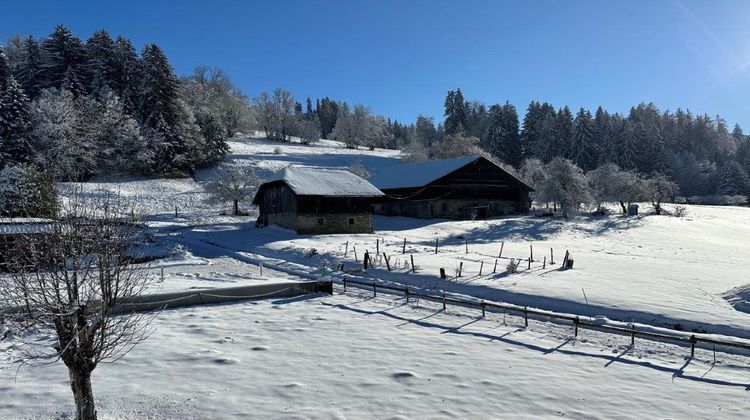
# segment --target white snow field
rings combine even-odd
[[[740,417],[749,409],[750,370],[747,356],[719,353],[716,364],[704,349],[690,360],[686,349],[641,340],[630,350],[627,339],[587,331],[574,341],[569,327],[533,321],[528,330],[516,319],[494,315],[478,321],[476,311],[414,307],[389,296],[374,299],[364,294],[252,302],[166,311],[159,315],[156,334],[116,364],[99,366],[94,376],[95,390],[103,418],[325,418],[550,417],[571,416],[575,418]],[[154,238],[148,250],[160,258],[151,263],[154,277],[165,277],[153,287],[153,292],[216,288],[249,283],[316,279],[322,276],[392,282],[543,309],[619,321],[750,338],[749,208],[687,206],[687,216],[577,216],[568,221],[519,216],[483,221],[457,221],[375,217],[375,233],[351,235],[301,235],[276,227],[255,229],[256,211],[240,218],[220,215],[230,207],[205,205],[201,182],[215,177],[214,170],[204,170],[187,179],[109,178],[62,186],[64,191],[82,190],[84,197],[117,191],[145,215]],[[231,142],[231,164],[254,166],[263,178],[288,165],[342,169],[359,162],[376,173],[400,162],[399,151],[346,149],[341,143],[324,140],[314,145],[286,144],[240,136]],[[70,390],[63,365],[21,368],[0,359],[0,418],[72,418]],[[528,258],[530,244],[535,252],[531,270],[523,260],[516,275],[505,273],[510,258]],[[374,254],[376,243],[381,253],[367,272],[360,270],[365,249]],[[574,270],[558,270],[566,249],[575,261]],[[550,248],[554,249],[556,265],[541,265]],[[392,272],[384,266],[383,251],[390,257]],[[412,254],[418,270],[413,274],[409,265]],[[343,260],[347,273],[333,271]],[[448,279],[439,278],[439,268],[446,268]],[[462,277],[454,276],[463,262]]]
[[[642,341],[629,349],[627,338],[615,338],[585,331],[574,341],[570,328],[534,321],[524,330],[522,319],[495,315],[479,320],[474,312],[444,312],[433,306],[407,304],[395,297],[348,294],[323,297],[308,297],[169,310],[160,313],[153,336],[117,363],[101,365],[92,377],[101,417],[122,419],[283,418],[548,418],[740,418],[750,409],[747,393],[750,376],[746,358],[721,354],[714,365],[709,352],[700,351],[690,360],[685,349]],[[0,378],[0,418],[73,418],[67,374],[62,364],[16,369],[0,361],[4,371]]]

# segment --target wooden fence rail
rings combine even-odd
[[[481,310],[484,317],[486,311],[497,312],[513,312],[523,315],[526,327],[530,317],[555,319],[572,323],[575,329],[575,335],[578,336],[578,329],[581,328],[630,337],[633,345],[636,337],[659,342],[665,342],[690,347],[693,358],[696,346],[701,343],[750,351],[750,343],[746,343],[716,339],[694,334],[690,335],[673,335],[649,331],[638,330],[633,326],[629,328],[599,324],[585,319],[585,317],[558,313],[505,303],[501,303],[479,299],[469,299],[454,297],[447,297],[443,291],[438,294],[429,294],[421,293],[407,287],[382,284],[345,278],[342,280],[345,292],[348,285],[355,285],[372,289],[376,295],[378,289],[402,293],[408,298],[417,298],[442,304],[444,309],[448,305]]]

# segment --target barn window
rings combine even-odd
[[[317,223],[320,227],[321,226],[325,225],[325,219],[323,218],[319,218],[317,219]]]
[[[355,221],[356,220],[352,217],[349,217],[348,220],[348,224],[350,225],[354,225]]]

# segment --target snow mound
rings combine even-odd
[[[741,312],[750,313],[750,283],[742,286],[737,287],[723,294],[722,297],[736,310]]]

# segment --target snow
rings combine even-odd
[[[101,418],[457,418],[557,417],[590,418],[701,418],[742,417],[750,408],[747,392],[746,359],[722,354],[714,365],[711,353],[699,351],[694,359],[687,359],[687,349],[639,340],[631,349],[626,338],[615,338],[584,330],[576,341],[570,328],[534,321],[524,330],[521,318],[493,315],[480,320],[477,313],[404,302],[389,296],[349,295],[306,297],[169,310],[160,313],[154,334],[117,363],[99,365],[92,378]],[[25,366],[17,371],[0,358],[2,401],[0,405],[0,418],[72,418],[72,399],[66,371],[61,362],[45,366]]]
[[[478,156],[469,156],[450,159],[429,161],[414,163],[396,165],[382,169],[375,174],[371,180],[374,185],[381,189],[410,188],[423,186],[440,178],[478,159]]]
[[[748,409],[746,356],[720,353],[715,365],[703,349],[690,361],[686,349],[639,340],[633,350],[625,346],[629,340],[587,331],[575,341],[568,327],[535,321],[525,330],[521,320],[496,315],[477,321],[475,311],[436,308],[422,302],[417,307],[379,295],[376,300],[369,295],[287,299],[164,311],[157,320],[157,333],[118,363],[99,366],[93,378],[103,418],[310,417],[316,418],[499,417],[741,417]],[[67,183],[61,189],[92,196],[119,191],[146,217],[153,239],[153,254],[167,256],[150,264],[154,276],[164,275],[151,291],[164,292],[329,277],[339,282],[345,274],[333,270],[341,260],[352,278],[383,281],[596,318],[604,322],[630,322],[750,338],[750,269],[747,265],[750,208],[688,205],[686,218],[646,215],[651,206],[643,203],[640,216],[575,216],[570,221],[520,216],[482,221],[459,221],[374,217],[374,234],[300,235],[275,227],[255,229],[256,210],[241,218],[219,215],[230,207],[205,204],[202,183],[216,175],[210,168],[186,179],[100,178],[91,183]],[[243,137],[231,142],[230,164],[251,166],[263,177],[288,167],[343,169],[360,162],[374,173],[394,173],[401,156],[397,151],[348,149],[341,143],[323,140],[310,146]],[[64,366],[23,367],[18,374],[0,350],[0,368],[9,374],[0,375],[0,418],[70,416],[70,393]],[[530,245],[535,251],[531,270],[524,259],[517,275],[504,272],[510,258],[528,259]],[[373,256],[374,267],[361,272],[363,252],[375,253],[376,239],[381,255]],[[573,270],[559,270],[566,249],[575,261]],[[550,248],[554,248],[556,265],[541,267]],[[383,251],[391,258],[391,272],[384,266]],[[414,256],[418,272],[410,271],[410,255]],[[439,268],[446,268],[448,279],[439,278]],[[461,262],[462,277],[454,277]]]
[[[355,197],[376,197],[383,196],[383,193],[366,180],[346,170],[290,166],[284,169],[267,181],[283,181],[298,195],[342,196]]]

